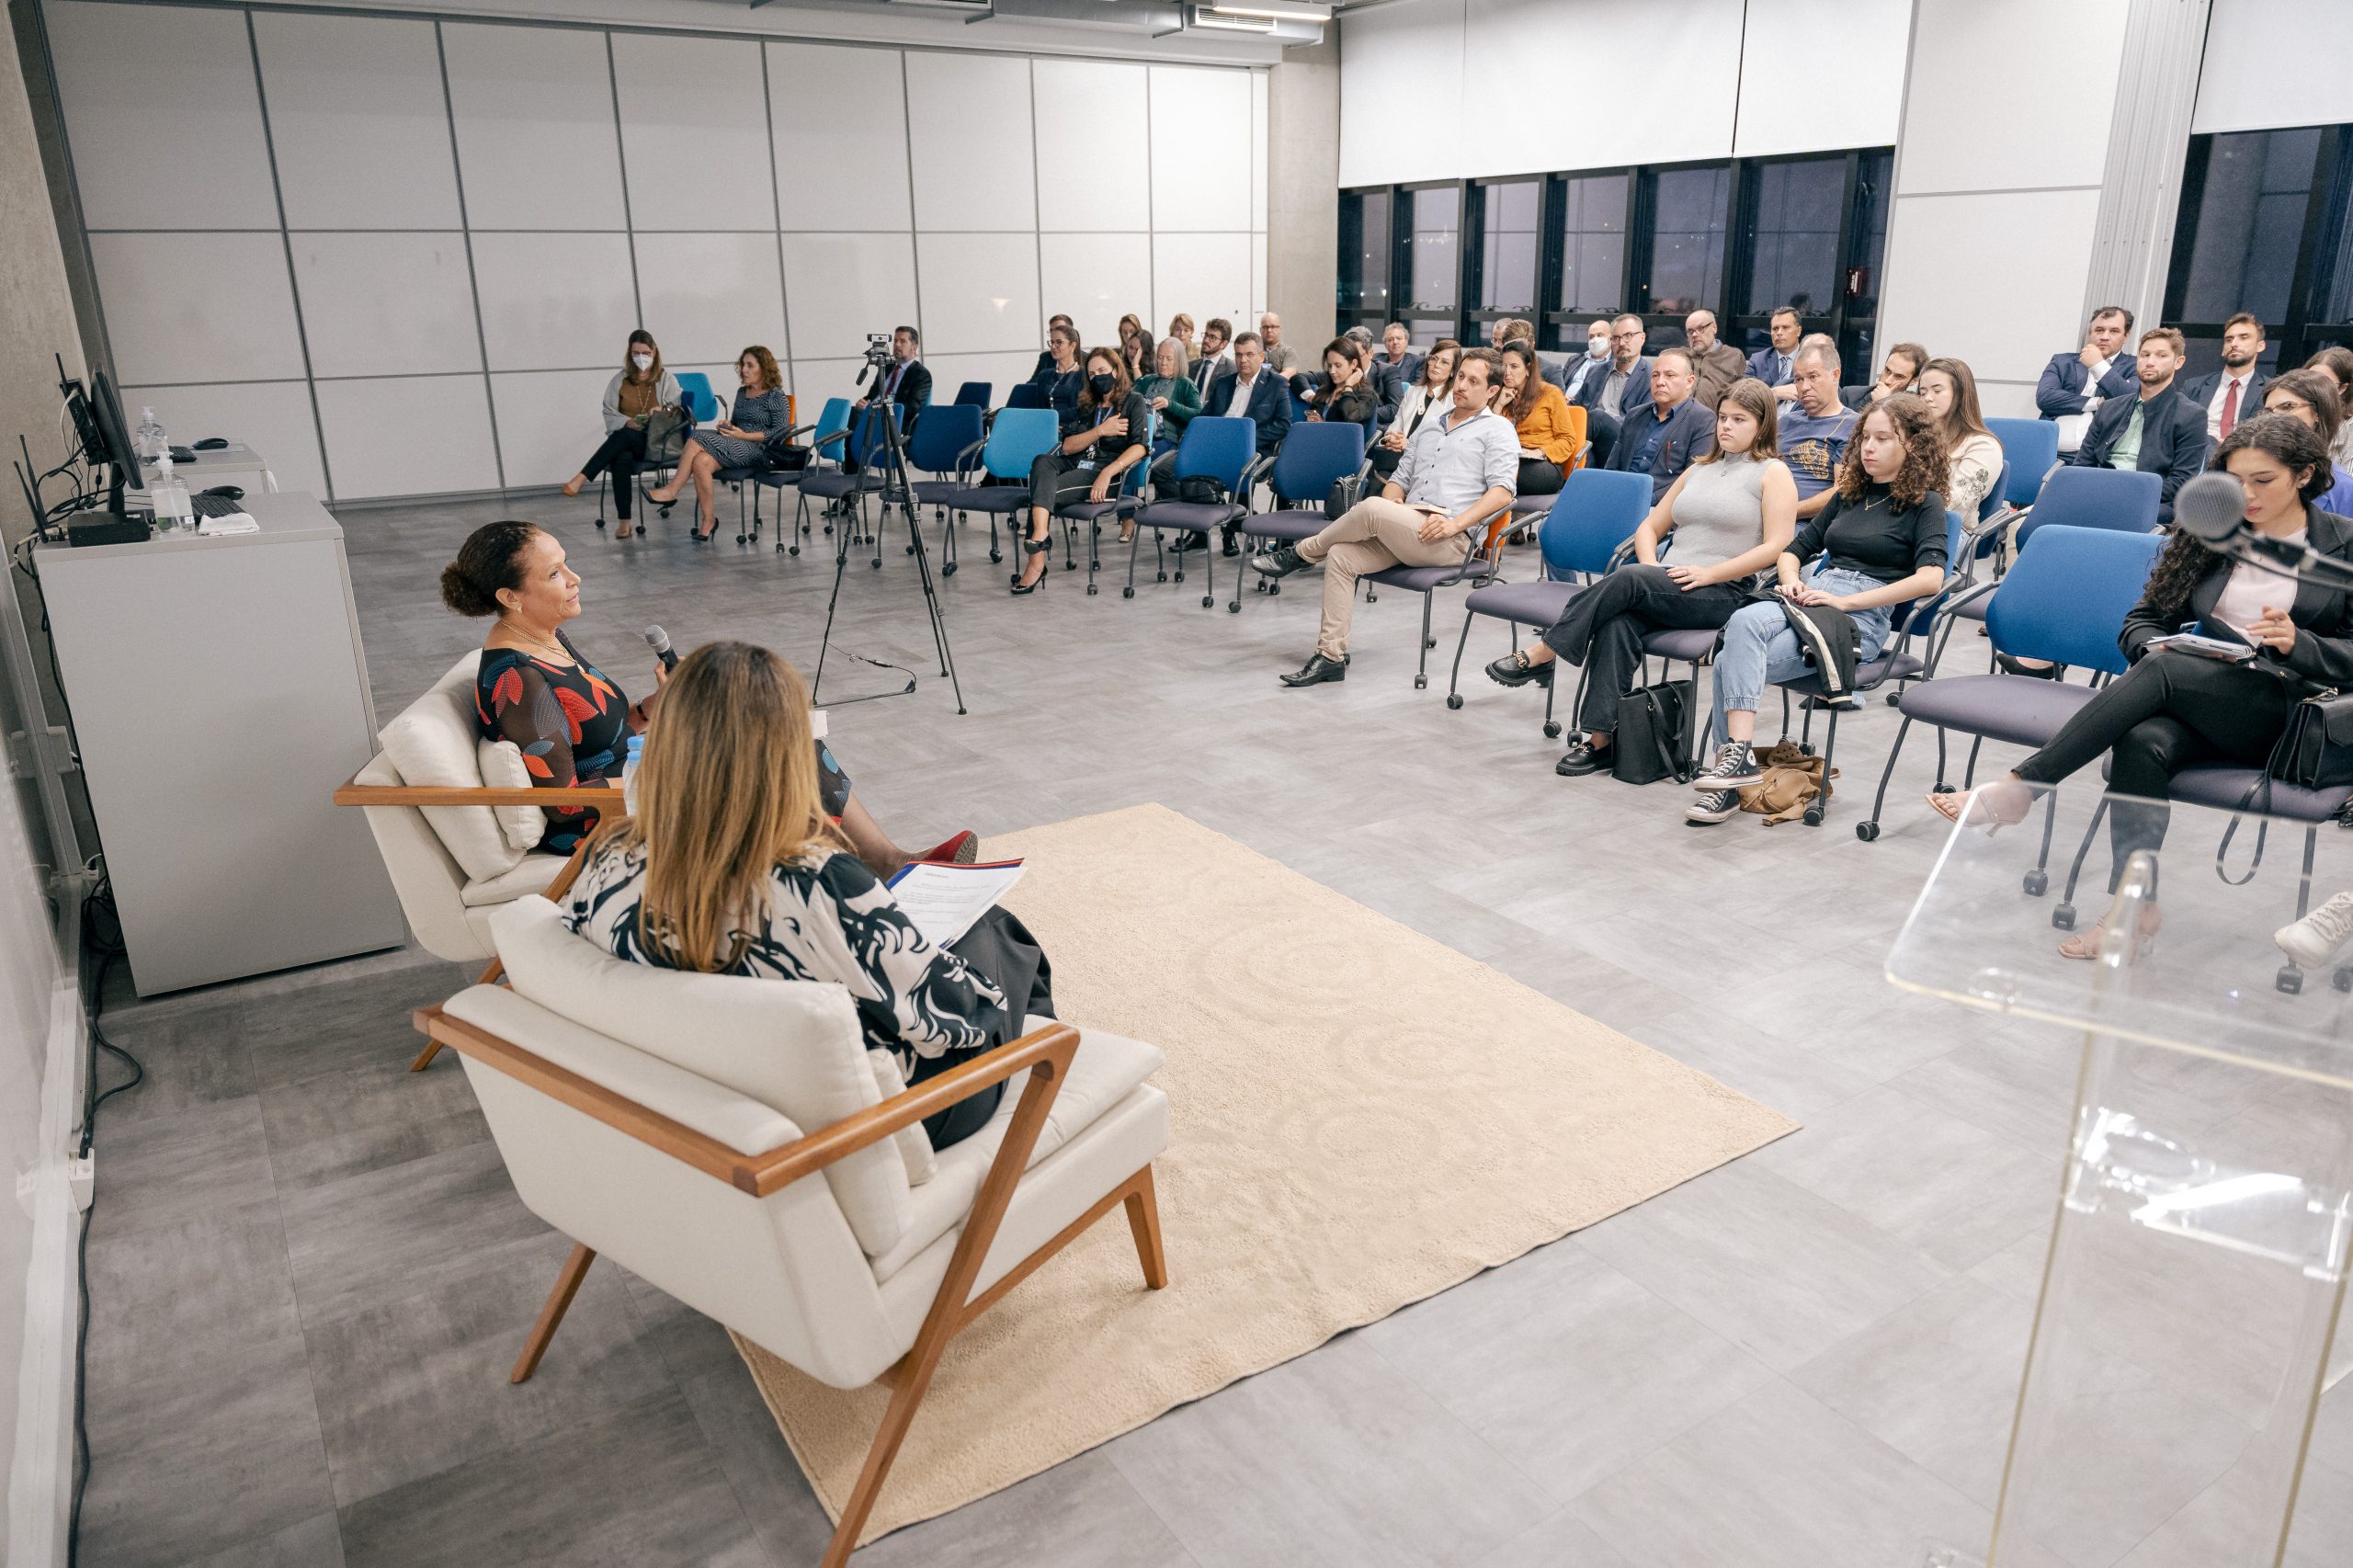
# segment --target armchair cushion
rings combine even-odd
[[[471,880],[460,890],[460,902],[469,908],[491,908],[503,905],[523,896],[543,892],[567,862],[567,857],[554,852],[533,852],[525,854],[516,865],[496,877]]]
[[[921,1123],[907,1126],[894,1135],[910,1186],[919,1186],[931,1180],[937,1171],[937,1156]],[[874,1074],[878,1093],[885,1101],[905,1091],[908,1085],[894,1056],[885,1051],[869,1050],[868,1058]]]
[[[516,993],[548,1011],[777,1111],[803,1131],[814,1131],[881,1101],[853,1005],[843,986],[665,970],[616,959],[567,928],[555,903],[528,895],[490,916],[496,947]],[[833,1163],[824,1172],[837,1205],[866,1255],[877,1257],[900,1244],[911,1219],[910,1187],[901,1152],[887,1139]],[[724,1140],[717,1127],[704,1127],[665,1107],[665,1113]],[[637,1085],[606,1085],[637,1098]]]
[[[492,789],[531,789],[535,784],[524,763],[520,748],[512,741],[482,737],[477,742],[477,762],[482,784]],[[538,849],[549,825],[544,810],[530,805],[491,808],[509,847],[528,853]]]
[[[461,659],[441,680],[388,723],[379,736],[382,752],[405,785],[427,787],[480,788],[483,783],[478,752],[473,686],[479,652]],[[429,824],[470,879],[494,878],[513,869],[527,852],[509,844],[491,807],[421,807]]]

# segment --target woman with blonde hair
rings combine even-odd
[[[1195,345],[1196,324],[1188,313],[1179,312],[1172,317],[1166,335],[1176,339],[1180,343],[1188,368],[1198,355]]]
[[[1947,451],[1950,487],[1947,499],[1948,508],[1960,514],[1965,524],[1972,523],[1999,476],[2004,460],[2001,445],[1984,423],[1973,374],[1967,363],[1952,357],[1928,358],[1916,373],[1914,389],[1939,422]]]
[[[741,384],[730,418],[710,430],[698,429],[686,442],[670,484],[648,493],[648,498],[665,504],[674,501],[687,483],[693,483],[697,497],[699,524],[692,537],[706,543],[716,530],[714,476],[722,468],[765,469],[767,465],[766,438],[789,426],[789,400],[782,390],[779,366],[768,347],[756,345],[745,349],[736,362]]]
[[[606,438],[582,469],[562,487],[566,497],[576,496],[585,486],[609,470],[619,525],[613,536],[620,540],[631,537],[635,472],[646,455],[646,427],[651,415],[660,410],[679,408],[683,395],[676,379],[665,369],[657,345],[650,333],[641,328],[629,334],[623,365],[608,384],[601,405]]]
[[[931,945],[827,820],[821,799],[805,686],[792,667],[768,649],[724,641],[701,647],[683,660],[666,682],[636,776],[636,814],[604,825],[591,842],[585,869],[563,902],[569,927],[620,959],[655,967],[779,980],[839,983],[850,993],[868,1049],[891,1052],[907,1081],[917,1084],[1018,1036],[1025,1016],[1051,1017],[1050,967],[1028,932],[1011,915],[994,910],[949,951]],[[935,1148],[949,1145],[985,1125],[1002,1096],[1000,1085],[925,1121]]]

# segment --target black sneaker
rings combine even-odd
[[[1586,741],[1581,739],[1571,743],[1567,753],[1556,762],[1555,774],[1565,777],[1581,777],[1609,770],[1613,767],[1609,747],[1595,747]]]
[[[1711,765],[1692,780],[1693,787],[1703,793],[1732,790],[1758,784],[1762,779],[1762,770],[1756,763],[1751,745],[1745,742],[1729,741],[1719,746]]]
[[[1336,662],[1317,653],[1297,672],[1282,676],[1280,679],[1286,686],[1295,687],[1328,682],[1337,682],[1345,679],[1348,662],[1346,655]]]
[[[1530,664],[1522,651],[1515,650],[1510,653],[1487,665],[1484,671],[1491,680],[1507,687],[1518,687],[1531,682],[1546,687],[1552,684],[1555,659],[1538,664]]]
[[[1700,795],[1686,810],[1686,820],[1688,824],[1701,825],[1720,824],[1739,812],[1740,804],[1737,790],[1723,789]]]
[[[1304,560],[1294,547],[1285,546],[1271,553],[1263,553],[1253,558],[1251,564],[1254,570],[1269,578],[1279,579],[1301,571],[1311,563]]]

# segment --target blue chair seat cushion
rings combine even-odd
[[[1137,504],[1131,496],[1097,502],[1087,500],[1066,504],[1056,510],[1054,517],[1074,521],[1091,521],[1131,509]]]
[[[971,487],[956,481],[914,481],[911,488],[916,502],[926,505],[944,506],[955,504],[956,498]]]
[[[1010,514],[1025,510],[1029,506],[1029,491],[1027,485],[955,487],[947,503],[961,511],[1002,514]]]
[[[1721,637],[1721,632],[1715,629],[1696,628],[1692,629],[1670,629],[1649,633],[1643,640],[1643,650],[1645,654],[1675,662],[1703,663],[1711,659]]]
[[[2237,811],[2262,777],[2262,770],[2224,765],[2203,765],[2185,769],[2171,778],[2167,794],[2175,801]],[[2341,786],[2314,790],[2274,779],[2268,804],[2271,815],[2316,824],[2333,817],[2353,795],[2353,787]]]
[[[2086,685],[1998,674],[1982,676],[1952,676],[1917,683],[1905,690],[1898,705],[1904,716],[1931,725],[2019,745],[2037,746],[2047,744],[2096,692]]]
[[[836,471],[805,472],[799,486],[803,494],[827,499],[839,499],[862,490],[869,491],[881,490],[884,476],[878,471],[867,470],[855,474]]]
[[[1454,581],[1481,582],[1493,574],[1493,567],[1483,560],[1474,559],[1463,564],[1438,566],[1399,566],[1367,574],[1366,580],[1406,591],[1427,593]]]
[[[1940,611],[1952,619],[1983,622],[1986,620],[1988,608],[1994,596],[1989,594],[1975,597],[1958,604],[1944,608]]]
[[[1490,616],[1529,626],[1549,627],[1558,620],[1571,600],[1585,590],[1582,584],[1561,581],[1540,581],[1517,583],[1498,583],[1478,588],[1466,598],[1465,609],[1472,614]]]
[[[714,478],[721,482],[733,483],[754,478],[767,471],[768,465],[763,462],[759,464],[722,468],[715,471]]]
[[[1175,528],[1204,533],[1244,517],[1245,508],[1232,502],[1161,501],[1150,504],[1137,513],[1137,522],[1148,527]]]
[[[1254,514],[1241,519],[1242,531],[1249,536],[1265,540],[1295,543],[1321,532],[1331,522],[1319,508],[1308,507]]]

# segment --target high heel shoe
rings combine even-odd
[[[2034,806],[2032,793],[2020,782],[2016,795],[2009,788],[1996,785],[1982,786],[1961,794],[1930,793],[1926,799],[1932,809],[1949,822],[1960,824],[1966,818],[1968,826],[1983,829],[1989,837],[2002,827],[2022,822]],[[1971,810],[1972,801],[1980,803],[1975,811]]]
[[[1037,580],[1024,583],[1017,574],[1009,590],[1013,596],[1023,596],[1032,594],[1042,585],[1051,570],[1050,562],[1041,562],[1041,569]],[[1029,555],[1043,558],[1051,549],[1051,540],[1024,540],[1024,551]]]
[[[2057,950],[2062,958],[2074,960],[2090,960],[2099,958],[2108,923],[2104,915],[2090,929],[2070,937],[2061,943]],[[2136,960],[2152,955],[2162,924],[2161,912],[2154,906],[2143,908],[2132,959]]]

